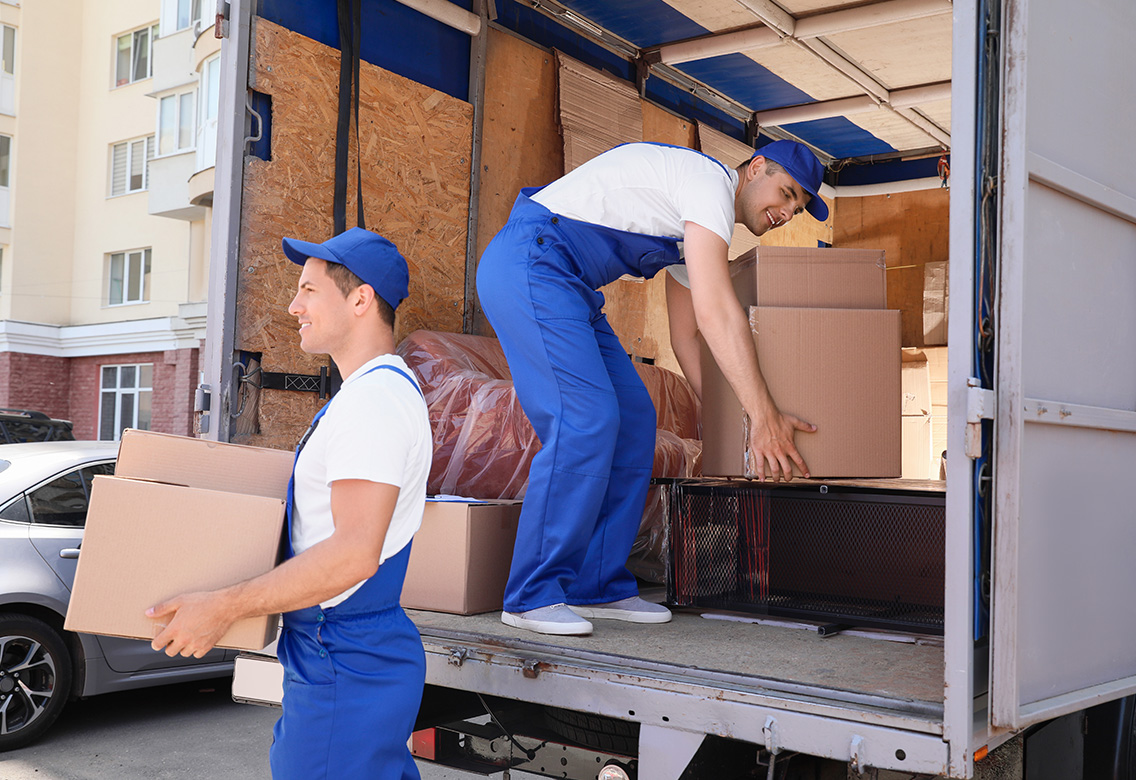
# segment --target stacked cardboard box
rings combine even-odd
[[[932,457],[932,476],[945,479],[945,455],[947,447],[947,386],[948,370],[947,347],[927,347],[923,351],[927,357],[929,373],[930,389]]]
[[[521,505],[520,501],[502,501],[484,502],[427,500],[422,525],[414,539],[401,599],[402,607],[466,615],[500,610],[511,562]]]
[[[79,561],[65,623],[66,630],[150,640],[160,632],[163,624],[144,615],[147,608],[182,593],[220,588],[265,573],[277,564],[285,513],[285,497],[294,457],[292,452],[219,443],[195,438],[128,430],[122,436],[114,477],[95,476]],[[276,637],[279,615],[241,619],[216,643],[223,648],[261,650]]]
[[[903,454],[902,477],[908,479],[930,479],[938,477],[938,468],[932,469],[931,391],[927,356],[922,349],[904,348],[902,352],[902,395],[901,402],[902,424],[902,450]]]
[[[731,270],[736,295],[748,312],[762,373],[780,410],[819,426],[816,434],[797,433],[796,444],[813,477],[899,477],[902,470],[900,396],[900,312],[886,309],[885,256],[880,250],[818,249],[763,247],[736,260]],[[756,473],[748,447],[748,419],[704,342],[702,348],[704,475],[753,477]]]
[[[923,315],[924,345],[929,346],[947,345],[949,295],[949,267],[947,261],[926,262],[924,270]]]

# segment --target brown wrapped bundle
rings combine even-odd
[[[657,366],[640,363],[635,363],[638,372],[655,405],[657,416],[657,428],[671,432],[683,439],[701,439],[700,415],[701,407],[699,400],[685,379],[678,374]],[[657,473],[654,476],[664,476]]]
[[[418,330],[412,333],[399,345],[397,352],[418,375],[428,408],[433,437],[434,455],[427,489],[430,494],[447,493],[482,499],[513,499],[523,497],[527,485],[529,465],[540,444],[517,400],[506,362],[497,341],[486,337]]]
[[[428,486],[430,494],[447,493],[482,499],[522,499],[527,488],[529,464],[541,446],[516,397],[508,367],[497,339],[478,336],[415,330],[396,349],[419,378],[428,407],[433,436],[434,456]],[[682,377],[665,369],[645,364],[635,364],[655,404],[658,422],[653,477],[677,477],[700,473],[699,401]]]

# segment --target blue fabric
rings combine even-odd
[[[678,260],[677,240],[615,230],[560,217],[528,197],[536,190],[525,189],[518,198],[507,224],[488,246],[478,267],[477,286],[483,308],[498,336],[511,371],[518,398],[543,446],[532,461],[504,603],[505,611],[521,612],[557,603],[580,604],[602,603],[637,595],[636,581],[625,565],[638,530],[653,463],[656,414],[650,397],[601,310],[604,300],[597,288],[627,274],[649,277]]]
[[[273,780],[419,780],[420,776],[406,743],[415,724],[425,681],[425,655],[417,628],[398,604],[412,547],[408,543],[402,550],[382,563],[377,572],[341,603],[326,609],[317,606],[286,613],[276,652],[284,670],[283,714],[274,726],[270,762]],[[288,557],[292,557],[293,481],[289,482],[286,514]],[[320,409],[297,449],[297,456],[328,407],[330,402]],[[368,370],[390,369],[404,376],[422,394],[410,375],[395,366],[381,365]]]

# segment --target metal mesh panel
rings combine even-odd
[[[943,494],[853,488],[762,486],[747,482],[679,481],[668,487],[669,554],[667,580],[668,601],[675,605],[805,617],[852,625],[866,625],[941,633],[943,620],[945,507]]]

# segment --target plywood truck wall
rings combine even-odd
[[[283,257],[280,244],[282,235],[318,242],[331,238],[335,141],[340,52],[263,19],[256,19],[251,88],[272,97],[272,159],[247,158],[245,163],[235,348],[262,353],[263,370],[315,375],[328,358],[301,352],[294,320],[285,310],[295,291],[300,268]],[[462,324],[469,193],[469,162],[472,134],[472,105],[364,62],[361,66],[359,133],[363,157],[363,186],[366,223],[394,241],[408,260],[411,278],[409,298],[400,306],[396,339],[418,328],[460,332]],[[259,432],[233,437],[241,443],[290,449],[322,402],[315,393],[263,390],[259,402]],[[355,144],[349,161],[347,214],[350,225],[355,213]]]
[[[844,248],[863,248],[884,249],[888,267],[887,278],[888,307],[902,311],[901,333],[902,343],[904,347],[923,347],[923,301],[924,267],[929,261],[948,261],[949,218],[949,189],[932,189],[863,197],[840,197],[836,199],[833,246]]]

